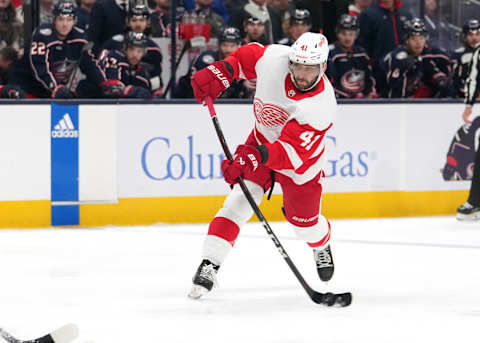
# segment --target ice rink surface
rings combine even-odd
[[[208,225],[167,225],[71,229],[0,230],[0,326],[23,339],[36,338],[71,321],[80,327],[80,337],[74,342],[119,343],[204,343],[258,342],[297,343],[301,342],[334,343],[480,342],[480,223],[459,223],[452,217],[423,218],[340,220],[332,220],[332,247],[336,268],[334,277],[328,285],[322,284],[316,274],[311,249],[297,240],[286,223],[272,221],[271,225],[298,268],[312,287],[320,291],[353,292],[353,304],[347,308],[326,308],[311,302],[259,223],[252,223],[243,228],[235,247],[218,274],[220,287],[198,302],[187,298],[192,276],[200,262],[200,250]]]

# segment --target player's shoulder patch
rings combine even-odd
[[[53,32],[51,28],[44,28],[39,30],[39,33],[44,36],[48,36],[52,35]]]
[[[124,40],[125,39],[123,34],[118,34],[114,36],[113,35],[112,39],[117,42],[123,42]]]
[[[465,52],[466,48],[465,47],[461,47],[459,48],[454,50],[456,54],[457,53],[461,53]]]
[[[81,33],[85,33],[85,30],[82,29],[76,26],[74,26],[73,29],[77,32],[83,34]]]
[[[401,51],[397,53],[395,57],[398,60],[402,60],[407,58],[408,57],[408,53],[405,51]]]

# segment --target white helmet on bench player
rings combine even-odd
[[[291,51],[289,55],[289,65],[291,78],[296,87],[303,91],[307,91],[314,88],[318,83],[323,75],[324,71],[325,71],[329,52],[328,42],[325,36],[318,33],[306,32],[299,37],[293,44],[291,47]],[[313,84],[304,89],[298,86],[293,73],[293,67],[297,64],[301,64],[310,66],[315,65],[319,66],[318,76]]]

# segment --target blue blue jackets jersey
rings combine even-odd
[[[381,67],[383,68],[387,86],[387,96],[390,98],[399,98],[412,97],[419,98],[447,96],[449,91],[448,82],[448,76],[451,71],[451,62],[449,57],[442,51],[432,47],[426,46],[419,57],[410,56],[405,47],[400,47],[387,54],[382,62]]]
[[[361,47],[356,45],[348,52],[344,52],[337,43],[330,46],[330,51],[326,73],[334,87],[337,98],[353,98],[376,97],[375,81],[373,77],[370,63],[370,59],[365,50]]]
[[[22,86],[26,92],[37,97],[50,97],[52,91],[59,85],[66,85],[69,81],[76,66],[80,58],[84,45],[87,44],[86,33],[81,29],[74,27],[64,40],[60,40],[55,33],[52,24],[42,24],[34,31],[29,51],[26,51],[23,57],[17,64],[15,68],[12,84],[17,84]],[[82,52],[85,54],[81,61],[80,68],[84,74],[88,75],[95,80],[99,77],[98,69],[96,70],[96,66],[88,52]]]
[[[141,63],[143,68],[147,70],[151,78],[156,77],[158,81],[155,86],[153,90],[160,88],[163,84],[161,80],[161,76],[162,68],[161,70],[162,57],[161,50],[155,42],[147,37],[148,45],[146,53],[142,59]],[[102,47],[102,51],[109,51],[113,50],[122,51],[124,50],[124,34],[120,34],[113,37],[113,38],[104,43]]]

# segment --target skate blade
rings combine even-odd
[[[209,292],[205,287],[198,285],[196,285],[194,284],[188,296],[190,299],[197,300],[201,298],[201,297]]]
[[[473,221],[480,220],[480,212],[476,212],[469,215],[458,213],[457,214],[456,219],[460,221]]]

